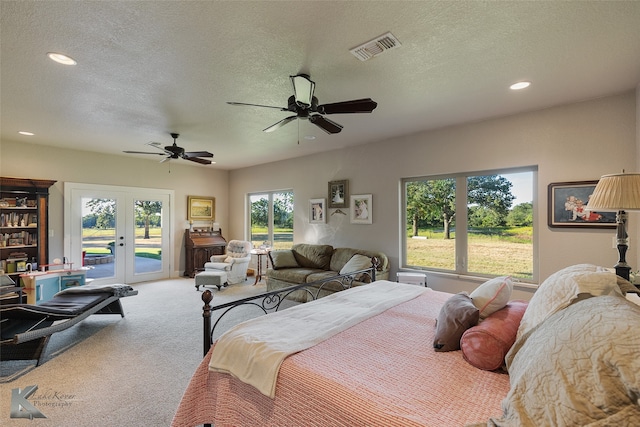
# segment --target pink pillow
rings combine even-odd
[[[515,341],[518,328],[521,320],[528,305],[528,301],[512,300],[505,307],[488,316],[477,325],[466,330],[462,336],[460,343],[464,359],[473,366],[485,370],[497,370],[503,365],[505,356]]]

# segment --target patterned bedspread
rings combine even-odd
[[[480,370],[465,362],[460,351],[439,353],[432,350],[436,320],[441,306],[452,294],[432,291],[397,306],[354,326],[311,348],[288,357],[281,366],[274,399],[265,396],[252,386],[243,383],[229,375],[208,370],[211,351],[197,369],[185,393],[172,423],[174,427],[193,426],[205,423],[214,423],[216,427],[231,426],[349,426],[361,425],[386,427],[399,426],[461,426],[484,421],[502,414],[501,402],[509,390],[508,375]]]

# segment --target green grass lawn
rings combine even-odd
[[[514,228],[477,229],[468,234],[468,261],[467,272],[490,275],[510,275],[514,277],[529,279],[533,278],[533,258],[532,227],[526,227]],[[407,242],[407,265],[412,266],[427,266],[440,269],[455,270],[455,233],[451,234],[452,239],[445,239],[442,231],[432,230],[422,230],[419,234],[420,238],[414,239],[408,233]]]
[[[84,228],[83,231],[83,250],[89,255],[103,255],[110,254],[109,243],[115,242],[115,229]],[[152,227],[149,231],[149,239],[144,239],[144,228],[135,228],[135,242],[136,246],[135,251],[136,256],[161,260],[161,228],[156,228]]]
[[[487,275],[510,275],[523,279],[533,278],[533,258],[532,227],[471,229],[468,235],[468,264],[467,271]],[[455,232],[451,233],[451,239],[445,239],[441,230],[431,229],[424,229],[419,232],[419,239],[413,239],[409,232],[407,240],[407,265],[412,266],[427,266],[440,269],[455,270]],[[115,233],[113,229],[84,229],[83,240],[87,254],[109,254],[108,243],[113,242]],[[150,228],[150,239],[143,239],[144,228],[136,228],[136,237],[136,256],[161,259],[160,238],[161,228]],[[290,229],[275,228],[273,233],[280,237],[273,242],[273,249],[286,249],[292,246],[294,232]],[[268,235],[267,228],[253,227],[252,236]],[[265,239],[253,243],[260,246]]]

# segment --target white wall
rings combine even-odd
[[[230,176],[230,232],[234,235],[244,234],[244,207],[246,194],[254,191],[293,188],[295,201],[294,242],[322,243],[384,251],[390,258],[393,278],[399,266],[400,235],[399,182],[403,177],[537,165],[539,170],[535,218],[538,233],[539,281],[564,266],[585,262],[614,266],[618,255],[610,242],[615,230],[552,229],[547,226],[547,185],[553,182],[597,180],[602,174],[636,170],[636,149],[637,129],[636,96],[634,91],[624,94],[522,114],[437,130],[337,151],[231,171]],[[348,217],[340,215],[328,216],[326,224],[308,224],[308,199],[327,197],[328,181],[348,179],[351,194],[373,194],[373,225],[350,225]],[[435,288],[454,291],[471,289],[477,284],[449,275],[430,275],[429,284]],[[627,259],[637,266],[637,246],[632,241]],[[640,216],[630,215],[630,235],[636,235]]]
[[[63,149],[11,141],[2,141],[0,147],[0,175],[4,176],[58,180],[50,190],[49,205],[50,230],[54,236],[50,237],[49,250],[50,259],[63,258],[63,206],[64,182],[71,182],[149,188],[175,189],[174,224],[174,255],[171,267],[172,275],[181,274],[184,270],[184,230],[187,226],[187,195],[216,197],[216,222],[220,223],[225,237],[229,239],[226,228],[228,223],[228,172],[205,167],[185,165],[182,161],[174,160],[160,164],[157,160],[142,160],[129,157]]]
[[[402,177],[536,165],[539,169],[535,218],[538,230],[539,276],[540,281],[563,266],[583,262],[612,266],[617,261],[617,253],[610,243],[614,230],[550,229],[547,225],[547,185],[552,182],[597,180],[602,174],[636,170],[636,159],[640,157],[635,143],[640,140],[640,113],[636,109],[640,95],[629,93],[507,117],[443,129],[331,152],[228,172],[204,167],[187,166],[173,160],[170,174],[166,163],[26,144],[14,141],[0,141],[0,175],[8,176],[58,180],[51,190],[50,205],[51,228],[55,231],[50,243],[50,257],[63,257],[63,185],[65,181],[141,187],[175,189],[176,200],[174,272],[184,270],[183,230],[185,226],[187,195],[216,196],[216,221],[220,223],[227,239],[245,238],[245,202],[247,193],[265,190],[293,189],[295,197],[295,242],[324,243],[383,251],[390,257],[393,277],[399,266],[400,236],[399,182]],[[326,224],[308,224],[308,199],[327,197],[327,182],[348,179],[351,194],[373,194],[373,225],[351,225],[348,217],[340,215],[328,216]],[[474,288],[475,282],[449,275],[429,275],[430,286],[455,292]],[[627,259],[634,269],[640,268],[636,239],[632,239]],[[630,213],[630,236],[639,236],[640,214]]]

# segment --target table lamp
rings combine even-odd
[[[589,210],[600,211],[616,211],[616,221],[617,227],[616,240],[619,257],[618,263],[614,266],[617,275],[629,281],[631,268],[626,261],[626,254],[628,247],[628,235],[626,229],[627,214],[626,211],[633,210],[640,210],[640,174],[634,173],[623,173],[617,174],[603,175],[600,179],[595,188],[593,193],[590,197],[587,205]]]

